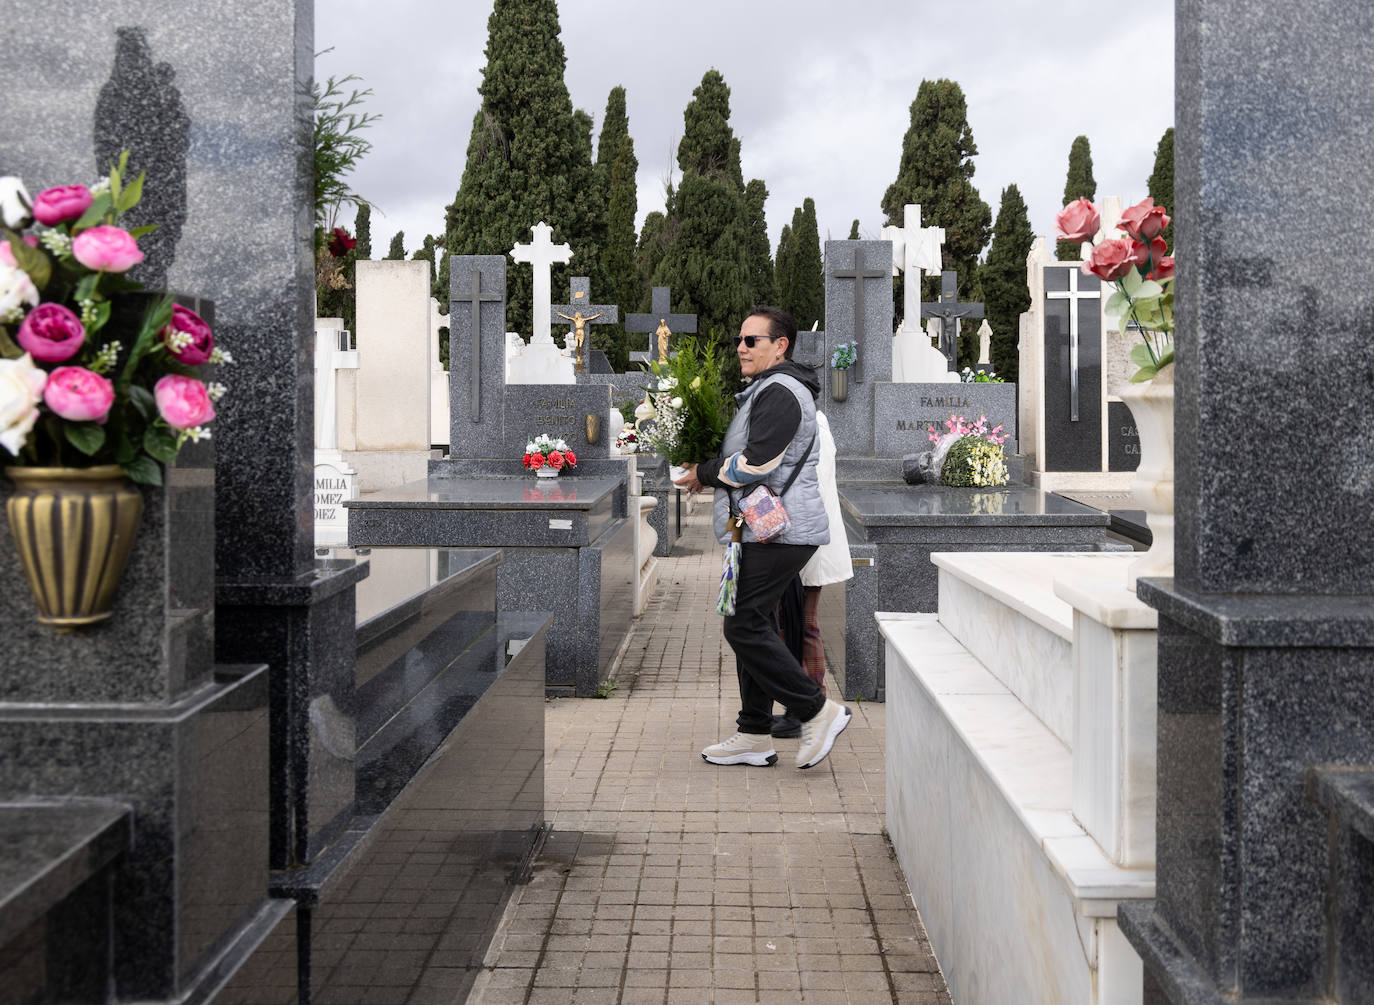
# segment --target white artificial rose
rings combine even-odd
[[[39,303],[39,293],[29,276],[24,271],[0,261],[0,323],[10,320],[17,314],[22,315],[25,311],[25,305],[32,307]]]
[[[681,409],[683,406],[683,399],[680,397],[673,397],[669,403],[673,409]]]
[[[0,216],[8,229],[17,230],[27,226],[32,220],[31,209],[32,201],[21,180],[15,175],[0,176]]]
[[[27,353],[16,360],[0,359],[0,445],[17,458],[39,416],[37,405],[41,400],[47,377],[44,371],[34,366],[31,358]]]

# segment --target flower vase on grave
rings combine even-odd
[[[104,465],[87,468],[6,466],[5,473],[16,487],[6,506],[11,538],[38,609],[38,621],[64,632],[108,618],[141,521],[144,500],[119,465]]]
[[[1145,512],[1152,536],[1152,546],[1127,568],[1127,588],[1134,592],[1140,577],[1172,578],[1174,574],[1174,366],[1170,364],[1165,366],[1149,381],[1129,385],[1119,393],[1135,418],[1140,438],[1140,461],[1132,487],[1132,497]]]
[[[544,466],[536,470],[536,476],[542,478],[557,478],[561,469],[556,469],[546,463]]]
[[[835,369],[831,371],[832,399],[836,402],[846,402],[848,394],[848,369]]]

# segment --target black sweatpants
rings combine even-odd
[[[746,543],[742,545],[735,614],[724,618],[724,637],[735,653],[741,701],[737,724],[740,733],[767,734],[771,729],[773,701],[782,704],[789,714],[804,722],[818,714],[825,703],[824,695],[779,637],[775,618],[781,595],[817,549],[815,545],[799,545]]]

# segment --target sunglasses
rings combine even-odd
[[[758,339],[763,339],[776,340],[780,336],[764,335],[749,335],[741,337],[739,336],[734,337],[733,341],[736,348],[743,342],[747,348],[754,348]]]

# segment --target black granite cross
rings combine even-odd
[[[949,371],[957,372],[957,344],[958,322],[961,318],[980,319],[984,317],[984,304],[980,302],[959,302],[957,298],[957,271],[942,271],[941,276],[941,292],[938,300],[933,303],[925,302],[921,303],[921,318],[935,317],[941,319],[941,351],[946,356]]]
[[[646,314],[626,314],[625,329],[627,333],[657,333],[662,325],[667,327],[669,333],[697,333],[697,316],[693,314],[670,314],[670,287],[655,287],[652,291],[651,312]],[[634,361],[647,361],[657,356],[655,339],[651,336],[648,352],[630,352],[630,359]],[[667,363],[667,354],[663,353],[661,361]]]
[[[570,295],[568,304],[551,304],[551,312],[553,316],[564,320],[574,327],[574,335],[587,324],[601,325],[618,323],[619,317],[618,305],[597,305],[591,303],[589,277],[573,277],[570,281]],[[587,348],[584,341],[578,341],[575,346],[576,352],[576,371],[583,372]],[[580,315],[581,324],[577,323]]]
[[[851,368],[852,378],[856,383],[863,382],[865,350],[865,279],[889,279],[891,270],[890,264],[880,269],[865,269],[862,262],[863,250],[862,245],[855,245],[855,267],[847,270],[836,270],[830,273],[834,278],[852,278],[856,282],[854,300],[855,308],[853,338],[858,344],[855,364]],[[882,333],[890,336],[890,332]]]
[[[481,346],[480,305],[484,302],[503,302],[504,296],[494,293],[482,293],[481,288],[481,270],[475,267],[471,270],[471,288],[468,294],[452,294],[451,299],[452,303],[471,303],[471,343],[470,378],[471,384],[470,413],[473,421],[480,421],[481,399]]]

